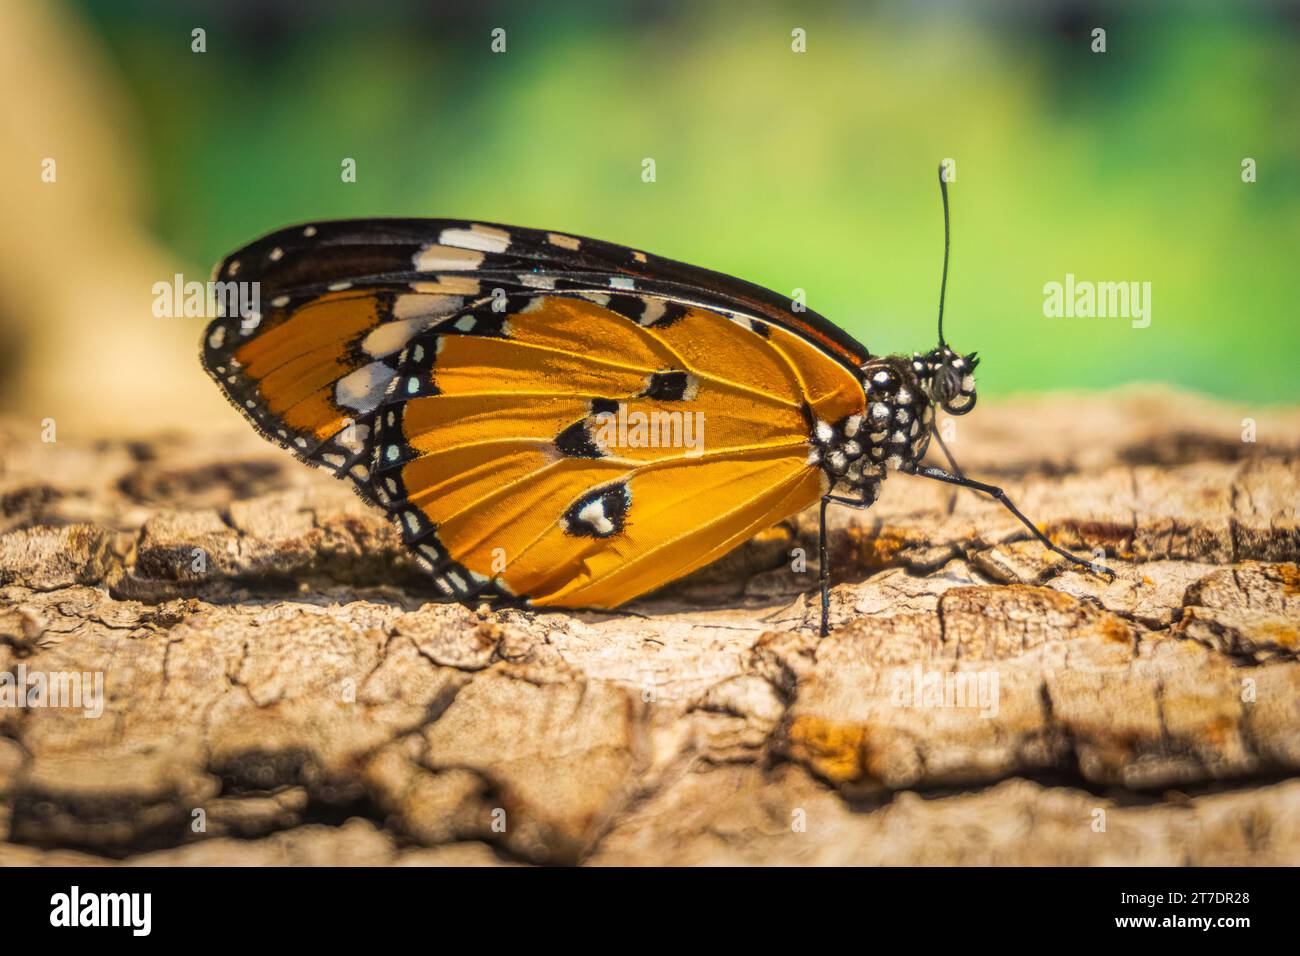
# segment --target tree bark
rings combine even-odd
[[[916,478],[890,477],[872,510],[832,509],[833,634],[816,638],[816,516],[793,518],[695,575],[615,613],[526,612],[439,604],[385,519],[328,476],[309,470],[246,431],[42,444],[38,423],[0,422],[0,674],[103,674],[104,708],[0,706],[0,864],[135,863],[1291,864],[1300,863],[1300,528],[1300,411],[1243,409],[1167,390],[1133,389],[990,405],[955,423],[950,446],[968,474],[1000,485],[1058,544],[1085,553],[1101,546],[1117,580],[1082,573],[1043,548],[1002,508],[973,494]]]

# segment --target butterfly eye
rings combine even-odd
[[[945,405],[959,394],[961,386],[961,374],[950,365],[944,364],[938,370],[936,374],[933,389],[933,397],[936,402]]]

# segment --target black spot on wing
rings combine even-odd
[[[440,394],[436,385],[431,371],[413,369],[397,376],[389,385],[385,399],[386,405],[395,402],[402,402],[412,399]]]
[[[642,296],[626,294],[610,294],[604,307],[635,322],[639,322],[644,314],[649,300]]]
[[[575,536],[597,538],[607,538],[619,533],[624,529],[631,502],[631,492],[626,484],[618,483],[597,488],[578,499],[566,510],[561,520],[561,526],[566,533]]]
[[[405,495],[404,489],[399,491],[386,480],[389,475],[395,473],[400,475],[400,470],[408,463],[420,457],[420,452],[406,442],[402,422],[405,409],[404,404],[395,404],[382,408],[375,417],[376,431],[373,443],[373,457],[370,466],[372,485],[380,499],[388,506]]]
[[[588,423],[585,419],[574,423],[561,431],[555,440],[555,445],[560,452],[567,457],[584,458],[599,458],[604,456],[604,452],[595,444],[588,429]]]
[[[439,345],[439,333],[427,330],[411,339],[396,357],[395,374],[387,386],[381,406],[400,405],[411,399],[441,394],[435,379],[434,371]]]
[[[453,334],[504,338],[508,338],[508,320],[511,313],[519,311],[531,301],[531,296],[494,299],[463,313],[447,318],[437,326],[438,331]]]
[[[684,304],[678,302],[663,300],[648,300],[647,309],[652,308],[648,303],[656,301],[662,303],[662,308],[653,310],[656,314],[653,322],[647,323],[660,328],[671,326],[685,317],[689,308]]]
[[[641,393],[643,397],[667,401],[680,401],[686,398],[691,385],[690,377],[687,372],[678,370],[657,372],[652,374],[647,388]]]

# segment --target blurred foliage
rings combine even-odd
[[[1300,325],[1294,314],[1300,249],[1299,14],[1296,7],[1259,4],[880,3],[789,7],[694,3],[436,5],[407,3],[353,5],[257,0],[213,4],[83,0],[77,5],[110,52],[134,101],[136,153],[147,166],[153,228],[198,273],[239,243],[290,222],[345,216],[442,215],[547,227],[609,239],[743,276],[783,292],[806,288],[809,303],[878,352],[932,347],[942,230],[934,170],[940,157],[957,159],[948,331],[954,346],[982,352],[982,394],[1165,381],[1252,401],[1295,401]],[[1084,280],[1152,282],[1153,323],[1134,330],[1125,319],[1048,319],[1042,315],[1043,285],[1071,273]],[[190,52],[190,29],[207,29],[207,53]],[[341,158],[357,159],[358,182],[340,182]],[[1094,26],[1108,30],[1106,54],[1089,52]],[[1241,182],[1242,157],[1258,160],[1258,183]],[[507,53],[491,53],[489,33],[507,29]],[[807,30],[807,53],[790,51],[794,27]],[[656,159],[657,182],[641,182],[642,158]]]

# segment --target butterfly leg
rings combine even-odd
[[[1018,519],[1044,546],[1079,566],[1096,573],[1108,575],[1113,580],[1116,573],[1108,567],[1081,559],[1055,544],[1042,532],[1014,505],[1001,488],[947,472],[935,467],[919,467],[913,473],[924,477],[971,489],[988,495],[998,501]]]
[[[819,575],[821,606],[821,615],[819,633],[819,637],[826,637],[829,632],[828,620],[829,616],[829,568],[827,550],[826,512],[831,500],[830,496],[823,496],[820,503],[819,528]]]
[[[869,507],[875,500],[874,485],[869,490],[864,487],[862,498],[856,499],[833,495],[825,495],[821,498],[819,520],[819,577],[821,604],[821,614],[819,636],[826,637],[829,633],[829,564],[827,550],[827,535],[826,512],[830,503],[839,503],[858,508]]]
[[[935,441],[943,453],[953,473],[959,478],[965,479],[963,471],[957,463],[939,433],[937,426],[932,425],[931,429],[931,433]]]

